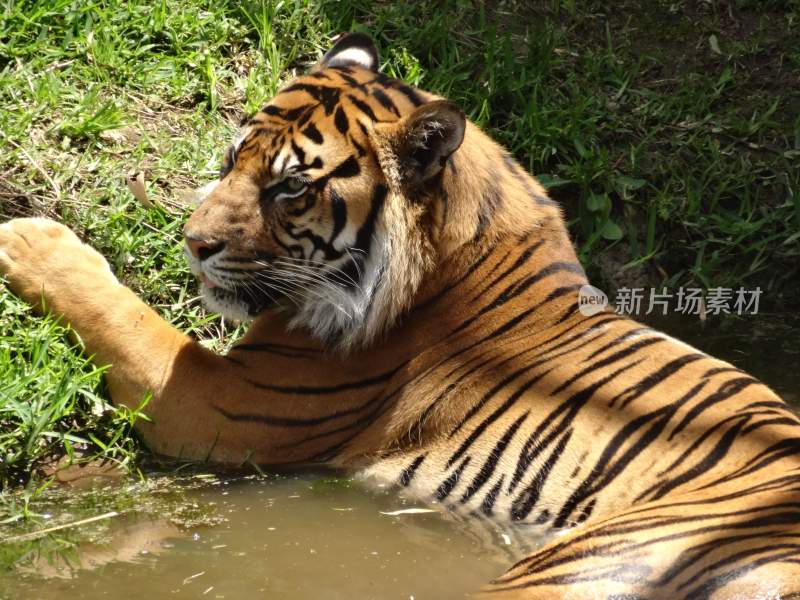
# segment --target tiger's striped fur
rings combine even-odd
[[[295,80],[245,125],[242,137],[228,153],[220,181],[186,225],[191,263],[212,303],[241,316],[256,316],[246,336],[227,356],[216,356],[169,326],[110,276],[105,262],[64,227],[46,220],[16,220],[0,226],[0,270],[18,293],[35,303],[43,295],[48,308],[69,319],[99,363],[113,363],[108,380],[114,401],[135,407],[147,391],[154,396],[147,410],[153,421],[137,427],[154,450],[167,455],[234,463],[247,458],[262,464],[324,463],[404,488],[407,492],[457,512],[515,525],[521,532],[561,534],[489,584],[483,593],[492,598],[800,598],[800,422],[774,393],[745,372],[609,310],[587,318],[577,310],[577,290],[586,283],[558,209],[535,180],[452,105],[376,72],[377,54],[364,35],[342,39],[311,74]]]

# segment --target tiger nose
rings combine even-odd
[[[200,261],[203,261],[218,253],[223,249],[225,244],[222,242],[212,242],[192,237],[186,236],[186,244],[191,254]]]

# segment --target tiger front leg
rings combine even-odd
[[[226,439],[237,434],[235,429],[220,433],[219,415],[213,415],[207,399],[217,385],[212,380],[232,380],[235,376],[228,372],[235,367],[202,347],[172,327],[116,279],[105,259],[62,224],[43,218],[13,219],[0,226],[0,273],[12,291],[38,309],[58,317],[78,334],[96,365],[113,365],[106,376],[113,401],[131,408],[137,408],[148,394],[153,396],[145,411],[152,422],[139,421],[137,428],[147,444],[155,451],[165,455],[222,460],[240,460],[250,449],[240,449],[240,441]]]
[[[144,410],[150,421],[139,420],[136,428],[149,447],[159,454],[187,459],[239,464],[246,460],[263,464],[305,463],[353,434],[353,428],[336,415],[351,415],[354,427],[371,409],[375,385],[352,386],[350,382],[364,379],[364,361],[341,362],[320,352],[308,352],[304,359],[242,350],[227,357],[216,355],[171,326],[114,277],[102,255],[80,241],[67,227],[48,219],[17,219],[0,225],[0,272],[15,293],[36,306],[52,313],[75,330],[97,365],[111,365],[106,377],[113,402],[135,409],[148,394],[152,397]],[[243,342],[253,344],[286,340],[282,321],[265,316],[252,325]],[[362,388],[337,399],[337,407],[331,407],[329,390],[342,386]],[[319,385],[321,395],[293,394],[290,389],[298,386],[302,390]],[[308,340],[294,340],[297,346],[311,345]],[[375,450],[367,444],[365,452]]]

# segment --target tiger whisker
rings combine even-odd
[[[284,281],[291,281],[297,286],[302,282],[309,286],[317,287],[327,291],[332,295],[340,295],[343,291],[341,287],[332,282],[327,278],[315,272],[303,269],[299,269],[296,265],[292,265],[273,269],[268,276],[281,278]]]
[[[326,268],[328,271],[344,278],[344,282],[354,286],[360,289],[359,281],[354,280],[352,276],[339,267],[326,262],[313,259],[300,259],[293,257],[281,257],[275,260],[275,264],[279,264],[290,265],[307,268],[311,265],[318,265]],[[355,264],[360,280],[361,272],[359,262],[351,256],[351,258]],[[349,253],[351,250],[346,248],[345,251]],[[360,251],[359,249],[352,249]]]
[[[258,273],[262,278],[269,277],[268,280],[259,283],[270,286],[274,289],[279,290],[291,300],[299,307],[299,305],[293,297],[294,293],[299,292],[302,299],[308,300],[311,297],[322,300],[330,301],[330,298],[318,291],[299,284],[299,283],[286,279],[281,280],[281,284],[279,284],[272,279],[273,273],[268,274]],[[340,305],[333,303],[334,306],[344,314],[348,314]]]
[[[336,281],[320,273],[314,271],[308,268],[304,268],[300,265],[291,265],[276,263],[276,271],[280,271],[287,276],[302,276],[305,281],[318,283],[324,286],[334,286],[341,283],[347,284],[347,281]],[[360,289],[356,283],[351,284],[356,286]]]

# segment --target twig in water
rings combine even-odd
[[[84,525],[98,521],[115,517],[122,513],[112,511],[107,513],[61,525],[59,525],[20,535],[8,537],[0,540],[0,543],[8,543],[32,540],[52,532]]]

